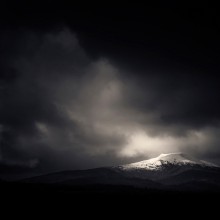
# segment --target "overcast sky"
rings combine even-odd
[[[195,9],[189,10],[167,9],[118,10],[113,13],[112,9],[89,12],[83,9],[73,11],[56,8],[48,13],[47,9],[38,11],[35,7],[28,6],[17,13],[16,7],[8,9],[1,19],[0,52],[0,156],[1,172],[11,167],[47,172],[68,169],[81,169],[122,164],[150,158],[162,153],[183,152],[220,164],[220,137],[219,66],[219,18],[215,9]]]

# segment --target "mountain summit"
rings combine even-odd
[[[217,165],[201,160],[199,160],[189,155],[182,153],[171,153],[167,154],[160,154],[158,157],[147,160],[142,161],[125,165],[119,166],[120,169],[127,170],[137,169],[152,170],[159,170],[165,167],[171,166],[192,166],[211,167],[218,167]]]

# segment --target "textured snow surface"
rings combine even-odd
[[[214,164],[205,161],[199,160],[194,158],[189,155],[182,153],[171,153],[167,154],[162,154],[155,158],[134,163],[119,166],[120,169],[125,170],[141,169],[150,170],[157,170],[161,169],[163,165],[170,164],[182,166],[183,165],[192,165],[190,166],[198,165],[204,167],[219,167]]]

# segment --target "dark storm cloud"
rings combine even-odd
[[[62,30],[44,34],[22,31],[13,38],[12,33],[7,33],[10,38],[6,42],[2,41],[5,51],[10,50],[12,54],[8,55],[7,62],[1,65],[3,72],[1,78],[1,162],[8,164],[13,164],[34,166],[40,163],[53,167],[87,167],[93,163],[100,164],[99,160],[94,162],[91,155],[104,154],[106,150],[115,154],[111,147],[121,145],[125,138],[115,132],[103,132],[98,130],[93,122],[97,116],[95,108],[106,108],[109,103],[105,103],[105,99],[111,99],[111,91],[114,97],[114,92],[107,88],[106,93],[100,94],[113,82],[113,90],[114,88],[114,69],[106,61],[102,60],[94,62],[87,57],[84,51],[80,46],[74,34],[67,29]],[[14,41],[16,41],[16,46],[14,49]],[[90,161],[88,158],[90,154]]]
[[[158,114],[161,125],[178,126],[186,126],[192,129],[198,129],[202,127],[210,125],[214,126],[218,126],[220,117],[219,113],[220,107],[218,103],[219,78],[210,74],[204,75],[196,74],[195,72],[185,73],[178,72],[166,74],[159,70],[159,73],[150,73],[146,76],[141,75],[135,77],[137,85],[131,93],[131,104],[144,112],[148,111],[154,112]]]
[[[1,67],[0,90],[1,101],[0,106],[0,160],[2,164],[35,167],[40,167],[44,170],[71,169],[117,164],[140,158],[144,158],[164,152],[175,151],[183,151],[202,156],[208,155],[212,157],[220,152],[218,139],[219,133],[220,108],[218,102],[218,91],[219,79],[211,74],[196,74],[196,69],[189,72],[174,70],[168,73],[160,67],[156,71],[149,68],[144,71],[136,72],[124,70],[106,58],[92,59],[80,45],[76,35],[68,27],[51,31],[28,31],[23,29],[5,32],[1,38]]]

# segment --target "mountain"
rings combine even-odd
[[[191,156],[181,153],[171,153],[169,154],[162,154],[155,158],[134,163],[112,167],[108,167],[84,170],[65,171],[29,178],[21,181],[24,183],[29,183],[52,184],[70,186],[108,185],[115,186],[130,186],[140,188],[171,190],[190,190],[194,191],[203,190],[209,190],[220,191],[220,167],[214,164],[194,158]]]
[[[192,166],[211,167],[218,167],[217,165],[204,161],[193,158],[193,157],[186,154],[180,153],[172,153],[168,154],[162,154],[155,158],[138,162],[125,165],[122,165],[121,168],[127,170],[135,169],[154,170],[158,170],[162,169],[168,165],[183,166],[188,165]]]
[[[117,171],[129,177],[134,177],[138,178],[156,180],[162,182],[162,180],[169,177],[178,175],[184,172],[191,171],[199,171],[208,172],[219,171],[219,167],[217,165],[204,161],[196,159],[189,155],[181,153],[172,153],[168,154],[162,154],[155,158],[134,163],[119,166],[115,167]]]

